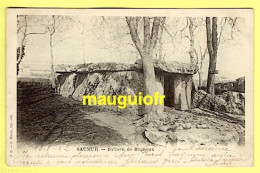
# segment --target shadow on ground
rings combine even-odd
[[[54,91],[47,85],[43,85],[39,83],[30,83],[24,82],[22,83],[18,83],[17,89],[18,93],[17,114],[18,112],[17,123],[17,132],[18,142],[44,145],[45,144],[75,144],[98,145],[112,145],[114,146],[127,144],[129,142],[114,130],[114,129],[95,124],[93,120],[85,118],[86,114],[81,111],[79,104],[76,106],[68,102],[61,100],[68,99],[54,94]],[[99,108],[89,107],[87,109],[87,113],[91,114],[99,112]]]

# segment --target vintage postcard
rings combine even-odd
[[[6,159],[9,166],[49,166],[112,167],[248,167],[254,164],[253,111],[254,102],[253,87],[253,60],[254,26],[252,9],[59,9],[9,8],[6,12],[7,25],[6,34],[6,90]]]

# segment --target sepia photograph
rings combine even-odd
[[[7,126],[7,163],[13,166],[98,166],[113,167],[117,166],[144,167],[188,167],[192,166],[215,167],[253,166],[253,28],[253,9],[30,9],[8,8],[7,13],[7,52],[6,56],[7,68]]]

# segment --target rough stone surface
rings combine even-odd
[[[155,83],[156,87],[156,91],[159,92],[159,95],[164,95],[164,78],[159,76],[156,76],[156,85]],[[156,109],[158,114],[160,114],[164,112],[164,102],[163,105],[158,104],[157,106],[156,104]],[[157,101],[159,104],[160,100],[160,99],[159,96]]]
[[[143,86],[143,78],[142,73],[133,71],[126,71],[124,72],[119,72],[115,73],[111,72],[101,73],[97,73],[79,74],[73,73],[66,77],[66,81],[61,84],[59,91],[59,94],[66,97],[71,97],[78,101],[82,101],[82,95],[94,95],[97,97],[101,95],[109,96],[130,95],[132,96],[132,101],[134,95],[138,95],[139,92],[142,92]],[[131,114],[138,115],[138,105],[127,105],[126,109],[119,109],[117,105],[115,106],[101,106],[103,107],[117,111],[123,112],[127,112]]]
[[[238,92],[245,93],[245,77],[241,77],[241,78],[236,79],[236,81],[227,82],[217,83],[215,85],[215,90],[216,94],[221,94],[228,91]]]
[[[55,71],[58,72],[63,72],[61,73],[66,72],[76,72],[77,70],[78,69],[84,66],[83,65],[83,64],[76,65],[72,65],[63,64],[55,66]]]
[[[192,82],[192,75],[189,75],[175,74],[173,78],[173,76],[165,76],[164,85],[164,89],[165,89],[164,93],[166,96],[165,101],[165,105],[170,107],[174,107],[175,109],[182,110],[186,110],[190,108],[191,108],[191,102]]]
[[[182,111],[178,111],[171,108],[165,107],[165,113],[166,118],[158,121],[154,121],[148,124],[145,130],[146,130],[144,134],[148,141],[154,144],[164,146],[170,144],[184,145],[188,144],[189,145],[196,144],[207,145],[211,144],[216,145],[244,145],[244,131],[243,120],[238,119],[234,117],[226,117],[216,116],[215,112],[210,113],[199,109],[191,109],[194,111],[191,113]]]
[[[67,97],[71,97],[78,101],[82,101],[82,95],[93,95],[97,96],[103,95],[108,96],[131,95],[132,98],[140,92],[144,94],[144,83],[142,69],[142,64],[141,60],[137,60],[135,64],[128,64],[112,62],[83,64],[66,66],[67,65],[61,65],[56,67],[56,82],[57,86],[56,91],[61,95]],[[167,62],[160,60],[154,60],[154,65],[156,73],[156,90],[161,95],[166,95],[166,99],[171,96],[174,101],[173,107],[181,110],[185,110],[191,107],[191,94],[192,86],[191,80],[192,74],[196,72],[196,68],[187,64],[172,62]],[[140,106],[134,105],[133,106],[127,105],[127,109],[119,109],[117,105],[115,106],[101,106],[103,107],[117,111],[124,112],[126,111],[132,114],[142,114],[144,105]],[[158,104],[156,107],[157,113],[162,113],[164,110],[164,106]],[[165,85],[169,85],[169,93],[164,91]],[[165,80],[166,76],[172,80]],[[178,77],[178,84],[176,81]]]
[[[108,72],[125,71],[142,71],[142,63],[141,59],[137,59],[139,60],[136,60],[135,64],[120,63],[115,62],[111,62],[91,63],[87,64],[71,65],[60,65],[56,66],[55,71],[60,73],[69,72],[92,73],[90,72],[103,72],[110,71]],[[154,67],[156,72],[172,73],[177,74],[195,74],[197,71],[197,67],[186,63],[180,63],[175,61],[171,62],[166,62],[162,60],[155,59],[153,60],[154,64]]]
[[[174,61],[168,62],[162,60],[154,59],[153,59],[155,71],[158,72],[174,73],[177,74],[195,74],[197,71],[197,67],[187,63],[182,63]],[[142,63],[141,59],[137,59],[139,60],[136,60],[135,64],[138,69],[141,69],[142,67]]]
[[[152,143],[157,145],[166,146],[167,144],[171,144],[172,145],[177,143],[178,139],[176,135],[174,134],[158,131],[153,131],[147,130],[149,131],[145,131],[145,137]]]
[[[215,95],[215,97],[214,97],[202,90],[199,90],[195,92],[193,96],[193,107],[197,108],[201,108],[221,112],[235,114],[245,114],[245,97],[244,93],[234,92],[230,91],[222,93],[224,94],[219,95]]]
[[[143,92],[143,75],[141,72],[133,71],[122,71],[120,72],[115,72],[89,73],[85,74],[79,73],[71,73],[62,75],[57,78],[58,82],[58,91],[60,95],[67,97],[73,97],[75,100],[82,101],[82,95],[93,95],[97,96],[104,95],[108,96],[131,95],[133,100],[133,96],[137,95],[141,92]],[[102,106],[116,111],[124,112],[127,110],[130,114],[142,114],[143,106],[135,106],[127,105],[127,108],[124,110],[120,109],[116,106]],[[156,76],[156,89],[160,95],[164,95],[163,81],[160,77]],[[160,105],[157,105],[157,112],[160,113],[164,111],[164,106]]]
[[[76,76],[76,75],[77,74],[73,73],[71,74],[65,79],[64,83],[60,86],[59,93],[64,96],[66,97],[70,97],[73,93],[73,92],[75,89],[74,83]]]
[[[137,70],[134,65],[135,64],[114,63],[116,62],[107,62],[105,63],[101,63],[87,64],[84,66],[78,69],[77,72],[103,72],[110,71],[108,72],[125,71],[132,71]]]

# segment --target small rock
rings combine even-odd
[[[171,132],[175,132],[177,128],[178,127],[180,126],[172,125],[170,129],[168,130]]]
[[[190,129],[192,127],[191,123],[185,123],[183,126],[184,129]]]
[[[176,126],[180,126],[180,123],[178,122],[175,123]]]
[[[144,132],[145,136],[151,143],[163,146],[167,146],[166,145],[168,141],[168,137],[166,137],[168,134],[164,132],[156,131],[152,131],[148,130]]]
[[[176,130],[183,130],[184,129],[182,125],[178,125],[180,126],[177,126]]]
[[[210,127],[205,124],[197,124],[196,127],[198,129],[210,129],[208,128]]]
[[[162,126],[161,126],[157,129],[160,131],[164,131],[165,132],[169,131],[172,127],[171,125],[164,125]]]
[[[205,124],[203,124],[202,127],[204,129],[210,129],[208,128],[210,127]]]
[[[177,143],[178,139],[176,135],[174,134],[169,134],[171,135],[167,135],[166,138],[166,143],[175,144]]]
[[[152,122],[150,123],[149,123],[145,129],[148,130],[157,130],[157,124]]]

